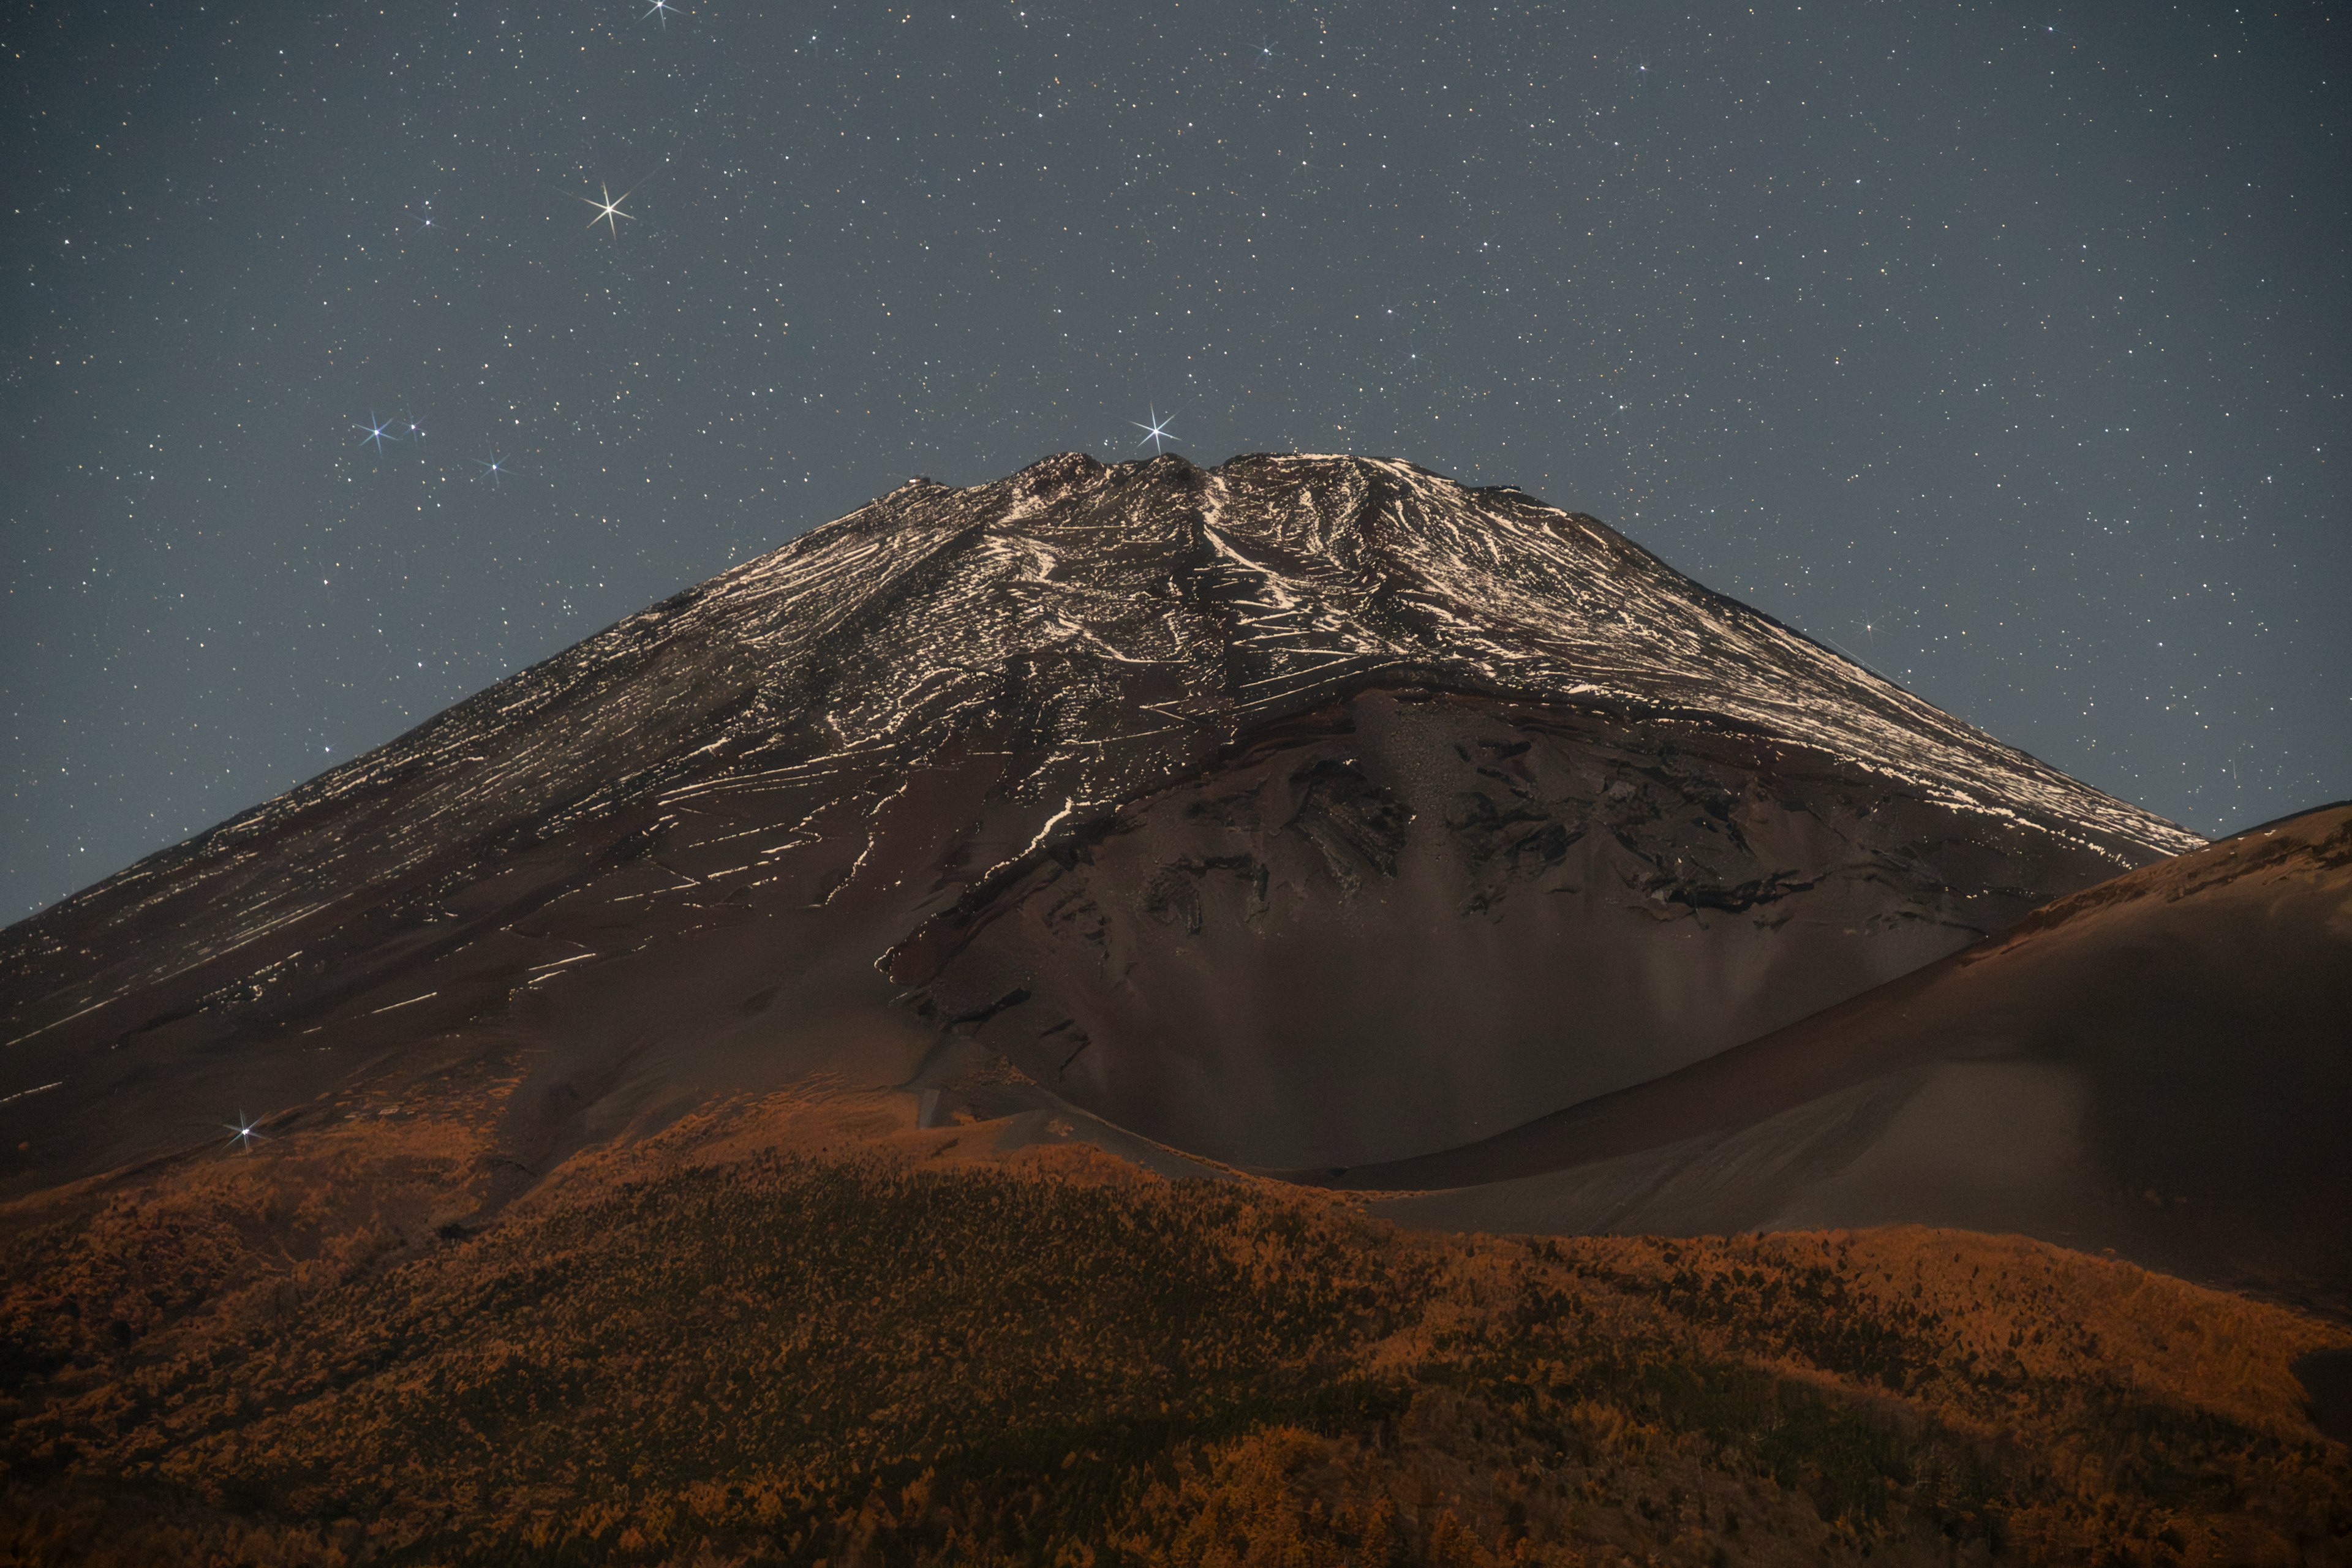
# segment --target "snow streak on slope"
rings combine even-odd
[[[1375,649],[1358,637],[1347,648],[1523,693],[1613,699],[1737,720],[1895,777],[1957,808],[2017,817],[2093,844],[2175,854],[2203,840],[2090,788],[2003,744],[1747,606],[1701,587],[1591,518],[1556,511],[1514,490],[1473,490],[1396,459],[1279,458],[1237,480],[1258,493],[1213,512],[1208,530],[1237,555],[1254,545],[1301,599],[1317,595],[1342,617],[1385,632]]]

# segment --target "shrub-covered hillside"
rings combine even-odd
[[[14,1210],[0,1273],[0,1563],[2341,1563],[2352,1552],[2352,1464],[2304,1420],[2289,1363],[2351,1335],[2291,1313],[2019,1240],[1917,1231],[1678,1241],[1455,1239],[1395,1232],[1329,1197],[1241,1181],[1160,1181],[1079,1145],[971,1159],[985,1127],[856,1141],[772,1109],[699,1121],[627,1151],[582,1160],[499,1212],[496,1161],[462,1123],[417,1119],[335,1124]]]

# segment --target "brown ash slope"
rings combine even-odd
[[[1441,1189],[1381,1205],[1399,1218],[1447,1228],[1690,1234],[1908,1222],[2028,1235],[2083,1250],[2110,1248],[2171,1273],[2352,1311],[2352,803],[2255,829],[2053,903],[1990,942],[1675,1074],[1448,1152],[1318,1179],[1357,1189]]]
[[[463,1062],[498,1067],[518,1182],[582,1141],[661,1120],[718,1093],[835,1071],[970,1095],[975,1061],[1158,1139],[1255,1164],[1350,1163],[1441,1149],[1672,1070],[1958,948],[2043,901],[2199,840],[2055,772],[1668,567],[1594,520],[1384,459],[1251,456],[1206,472],[1173,457],[1108,468],[1072,454],[970,489],[917,481],[489,689],[383,748],[0,933],[0,1153],[17,1189],[186,1146],[233,1113],[396,1100],[402,1085]]]

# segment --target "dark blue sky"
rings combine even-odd
[[[1392,454],[1599,514],[1693,574],[1840,646],[1948,709],[2087,780],[2210,833],[2352,794],[2352,527],[2347,527],[2347,25],[2333,7],[1896,5],[934,5],[646,9],[651,0],[481,5],[441,6],[15,5],[0,42],[9,117],[0,634],[1,913],[18,916],[383,741],[474,689],[917,474],[971,483],[1061,448],[1126,457],[1155,406],[1196,461],[1279,448]],[[610,187],[626,216],[592,230],[587,199]]]

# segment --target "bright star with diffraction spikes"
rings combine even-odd
[[[1164,417],[1158,415],[1154,405],[1150,411],[1150,423],[1129,421],[1137,428],[1146,431],[1145,435],[1137,444],[1141,445],[1147,441],[1152,444],[1156,452],[1161,450],[1162,440],[1177,440],[1168,427],[1173,415]]]
[[[608,184],[599,184],[604,199],[575,198],[597,209],[587,226],[593,229],[598,222],[605,223],[614,237],[617,237],[617,219],[634,219],[634,216],[622,211],[619,204],[627,199],[630,193],[625,191],[621,198],[610,197]]]
[[[381,455],[386,439],[396,441],[401,438],[390,434],[390,425],[378,419],[372,409],[369,421],[353,426],[363,433],[358,444],[373,443]]]

